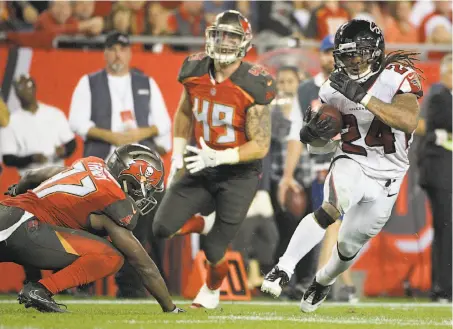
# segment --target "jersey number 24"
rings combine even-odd
[[[390,127],[379,120],[375,117],[372,122],[364,140],[366,145],[370,147],[383,147],[384,153],[387,154],[391,154],[396,152],[395,141],[395,137]],[[367,150],[362,146],[354,144],[352,142],[359,140],[361,137],[356,117],[352,114],[342,115],[343,123],[343,129],[348,129],[348,133],[342,134],[342,142],[343,140],[342,148],[343,152],[353,154],[367,156]],[[407,144],[409,136],[406,135],[406,144]]]

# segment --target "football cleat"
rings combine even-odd
[[[304,294],[301,301],[300,307],[303,312],[307,313],[315,311],[326,298],[331,288],[331,285],[325,286],[320,284],[314,279],[312,283]]]
[[[62,313],[66,312],[66,306],[62,304],[58,304],[53,300],[52,295],[42,284],[33,282],[29,282],[23,286],[25,287],[19,292],[18,298],[19,304],[24,304],[25,308],[31,307],[41,312],[49,312]],[[64,306],[65,308],[64,310],[59,306]]]
[[[165,312],[167,313],[171,313],[176,314],[183,313],[187,312],[185,310],[176,306],[175,307],[172,311]]]
[[[194,299],[192,303],[191,308],[198,308],[215,309],[219,305],[220,299],[220,289],[212,290],[208,288],[206,284],[204,284],[201,288],[195,299]]]
[[[289,277],[287,273],[275,266],[265,277],[261,287],[261,291],[269,294],[276,298],[280,296],[283,287],[289,284]]]

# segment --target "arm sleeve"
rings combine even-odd
[[[293,100],[292,109],[290,115],[290,123],[291,121],[290,131],[287,138],[288,141],[293,140],[299,141],[300,139],[300,130],[302,129],[303,123],[303,118],[300,106],[297,95]]]
[[[154,80],[155,79],[149,78],[150,84],[151,93],[150,102],[150,109],[151,109],[148,120],[148,123],[150,126],[155,125],[158,129],[158,135],[154,137],[154,142],[159,146],[163,148],[168,152],[172,148],[171,141],[171,122],[164,99],[158,85]]]
[[[81,78],[74,91],[72,97],[70,107],[69,122],[70,128],[84,139],[86,139],[88,131],[93,127],[95,127],[95,123],[91,119],[91,92],[89,84],[88,76],[86,75]]]

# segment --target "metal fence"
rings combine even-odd
[[[278,48],[292,48],[296,47],[307,48],[315,48],[319,47],[319,42],[311,40],[300,40],[289,37],[283,37],[270,33],[265,32],[257,35],[254,39],[253,43],[260,55],[266,51]],[[205,37],[169,36],[155,36],[135,35],[130,37],[131,43],[154,44],[164,44],[176,46],[203,46],[205,43]],[[426,59],[426,54],[430,51],[435,51],[448,53],[452,51],[452,44],[447,44],[443,45],[426,43],[422,44],[390,44],[385,45],[387,50],[414,50],[421,53],[421,59]],[[78,36],[60,35],[53,40],[53,47],[58,48],[60,44],[91,45],[102,45],[105,40],[105,36],[87,37],[82,35]],[[2,32],[0,35],[0,40],[6,40],[6,33]]]

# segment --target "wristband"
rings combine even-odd
[[[369,102],[370,101],[372,96],[370,94],[366,93],[366,94],[363,98],[360,103],[365,107],[366,107]]]
[[[239,154],[238,147],[234,148],[229,148],[225,150],[219,151],[216,152],[217,161],[217,165],[226,164],[235,164],[239,162]]]
[[[180,137],[174,137],[173,140],[173,145],[172,158],[175,157],[182,156],[184,153],[187,142],[188,141],[184,138]]]

